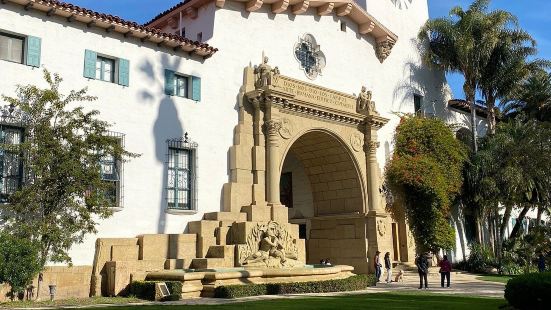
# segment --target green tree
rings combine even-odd
[[[535,60],[529,61],[527,57],[534,56],[537,52],[535,46],[536,42],[529,34],[519,28],[510,29],[505,25],[516,23],[516,18],[510,16],[508,20],[505,16],[501,21],[503,21],[491,23],[500,28],[499,35],[500,40],[493,50],[490,59],[483,69],[480,81],[479,88],[485,100],[487,110],[488,134],[494,134],[496,125],[496,102],[505,102],[509,98],[520,91],[523,83],[531,73],[550,64],[546,61],[540,60]],[[507,20],[511,23],[502,23]],[[508,16],[505,12],[501,15]]]
[[[32,241],[20,238],[10,235],[5,232],[0,232],[0,283],[8,283],[11,287],[11,297],[14,298],[30,284],[35,276],[39,273],[42,267],[39,257],[39,247]]]
[[[524,113],[530,118],[536,119],[542,121],[551,121],[551,74],[542,69],[537,69],[532,71],[530,75],[526,78],[516,92],[510,95],[508,100],[505,105],[505,112],[513,116],[517,115],[519,113]]]
[[[551,156],[551,123],[528,119],[521,115],[516,118],[508,121],[499,123],[496,128],[496,134],[481,139],[481,147],[478,153],[474,154],[466,170],[466,180],[465,184],[472,199],[479,205],[501,206],[504,210],[503,218],[498,222],[497,237],[497,251],[499,255],[506,228],[514,208],[519,208],[520,212],[518,220],[509,237],[513,239],[518,236],[522,221],[530,209],[537,208],[549,208],[551,201],[551,166],[548,161]]]
[[[459,7],[454,7],[450,12],[450,17],[432,19],[426,22],[420,31],[418,37],[423,47],[422,54],[425,63],[435,68],[448,72],[460,72],[464,77],[463,89],[467,100],[471,105],[471,130],[474,152],[478,149],[477,142],[475,94],[480,82],[484,68],[489,61],[493,50],[500,40],[499,36],[501,28],[496,26],[496,23],[500,24],[507,23],[511,14],[501,11],[488,12],[488,6],[491,0],[475,0],[466,11]]]
[[[450,207],[459,193],[463,182],[462,171],[468,152],[466,146],[456,139],[450,127],[440,120],[410,116],[403,116],[394,136],[395,144],[395,149],[393,157],[388,163],[386,169],[386,181],[397,200],[390,211],[397,214],[405,214],[413,233],[419,250],[436,252],[441,249],[452,249],[455,243],[455,231],[449,222],[450,214]]]
[[[43,89],[33,85],[17,86],[16,97],[1,96],[14,109],[19,109],[26,119],[25,138],[21,144],[15,145],[4,144],[0,147],[21,154],[24,170],[24,179],[22,187],[10,197],[9,204],[0,207],[4,223],[4,229],[10,233],[37,243],[40,248],[40,261],[42,266],[47,262],[72,262],[68,252],[73,244],[82,242],[85,235],[96,232],[97,220],[108,217],[112,214],[113,198],[107,194],[113,184],[102,180],[100,161],[108,155],[123,160],[137,156],[125,150],[118,139],[108,134],[109,124],[98,119],[99,112],[95,110],[86,111],[82,106],[74,106],[79,103],[92,101],[97,98],[86,95],[87,89],[72,91],[67,95],[63,95],[59,90],[62,79],[57,75],[44,70],[44,77],[48,87]]]

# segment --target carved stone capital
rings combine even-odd
[[[377,45],[376,52],[377,56],[381,63],[385,61],[388,56],[390,55],[391,51],[394,46],[396,42],[395,40],[388,36],[385,37],[377,40]]]
[[[374,141],[368,141],[364,146],[364,150],[366,153],[375,154],[377,150],[377,149],[380,145],[380,142]]]
[[[273,120],[269,120],[264,122],[263,129],[264,133],[269,136],[274,136],[278,135],[279,132],[282,127],[282,123],[278,121]]]

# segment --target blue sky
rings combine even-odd
[[[527,31],[535,38],[538,43],[539,53],[538,58],[551,59],[551,1],[547,0],[492,0],[491,9],[501,9],[509,11],[518,17],[521,27]],[[123,18],[141,23],[146,22],[159,13],[182,1],[180,0],[67,0],[69,2],[94,10],[119,16]],[[429,4],[429,12],[431,17],[436,17],[447,16],[451,8],[458,5],[464,7],[468,6],[472,1],[470,0],[428,0]],[[456,74],[449,74],[448,79],[456,98],[463,98],[462,85],[463,82],[461,76]],[[379,1],[391,1],[389,0],[376,0]]]

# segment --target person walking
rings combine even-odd
[[[384,258],[385,267],[386,271],[386,283],[391,283],[392,281],[391,277],[392,275],[392,269],[391,271],[392,266],[390,258],[390,253],[388,252],[386,252]]]
[[[427,277],[428,273],[428,261],[425,253],[423,253],[418,256],[415,263],[418,269],[418,271],[420,283],[419,289],[423,289],[423,279],[424,281],[424,286],[426,290],[428,287],[428,281]]]
[[[546,266],[545,255],[544,257],[543,253],[540,253],[538,260],[538,269],[540,273],[545,272]]]
[[[376,255],[375,255],[374,259],[375,275],[377,279],[377,282],[380,282],[381,272],[382,265],[380,261],[380,251],[376,251]]]
[[[446,278],[447,282],[447,286],[449,289],[450,285],[450,276],[452,267],[450,262],[448,259],[447,255],[443,255],[443,260],[439,263],[441,278],[441,286],[443,289],[444,285],[444,281]]]

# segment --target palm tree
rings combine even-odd
[[[483,69],[489,61],[493,50],[499,42],[500,29],[491,23],[498,21],[502,24],[507,23],[509,17],[499,11],[488,13],[488,6],[491,0],[475,0],[466,11],[459,7],[453,8],[450,12],[450,17],[433,19],[426,22],[419,33],[418,38],[425,48],[422,53],[425,63],[435,68],[448,72],[459,72],[464,76],[465,80],[463,87],[466,99],[471,104],[471,131],[473,143],[473,151],[476,152],[478,148],[477,139],[475,100],[475,93],[482,77]]]
[[[513,22],[517,20],[508,13],[497,11],[488,17],[497,28],[501,28],[499,36],[500,40],[493,50],[488,63],[483,69],[480,81],[479,88],[484,97],[488,114],[488,134],[494,134],[496,125],[496,101],[504,101],[513,94],[519,91],[522,84],[533,71],[548,65],[546,61],[539,60],[527,61],[528,57],[536,54],[535,41],[529,34],[520,29],[508,29],[504,22]]]
[[[513,99],[508,101],[505,105],[504,111],[508,114],[513,116],[521,112],[525,113],[528,117],[542,121],[551,121],[551,74],[542,69],[537,69],[532,71],[526,80],[522,84],[516,93],[509,95]]]

